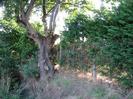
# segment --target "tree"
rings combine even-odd
[[[49,49],[53,46],[54,42],[57,39],[53,39],[57,37],[57,35],[54,35],[54,31],[56,24],[55,25],[55,20],[59,11],[59,7],[61,2],[60,0],[53,1],[53,7],[51,3],[48,7],[47,4],[48,3],[50,3],[50,2],[46,0],[42,0],[42,2],[38,0],[8,0],[4,1],[3,2],[6,10],[5,15],[7,15],[11,14],[11,16],[5,18],[9,18],[11,17],[15,18],[17,23],[21,24],[26,29],[28,33],[28,37],[34,41],[38,46],[38,64],[40,72],[40,79],[44,79],[48,73],[48,77],[52,77],[53,73],[53,66],[50,61],[48,53],[49,53]],[[44,26],[44,30],[45,36],[41,35],[41,33],[40,33],[33,28],[32,24],[29,22],[30,16],[32,12],[34,7],[38,7],[37,6],[42,8],[42,12],[43,16],[42,17],[42,21]],[[50,19],[50,24],[48,29],[48,27],[46,19],[49,14],[51,14]],[[11,12],[15,11],[14,12],[16,13],[9,13]],[[51,5],[52,7],[50,7]]]
[[[60,6],[64,8],[68,8],[71,5],[76,6],[84,4],[86,4],[85,0],[76,0],[72,2],[69,0],[3,0],[3,3],[5,7],[5,18],[10,21],[10,19],[15,19],[18,24],[24,27],[27,31],[28,37],[34,41],[38,46],[38,64],[40,72],[40,79],[42,79],[52,77],[53,73],[54,73],[54,69],[49,57],[49,56],[51,53],[50,51],[52,48],[56,39],[58,36],[54,34],[54,32],[56,25],[56,18],[60,8]],[[41,8],[42,15],[43,29],[44,27],[43,33],[44,31],[43,35],[37,31],[29,21],[29,20],[34,8]],[[49,25],[48,27],[48,23],[47,18],[50,17]]]

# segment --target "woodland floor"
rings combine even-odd
[[[119,87],[118,86],[115,82],[109,80],[105,77],[102,77],[98,76],[98,79],[96,83],[93,83],[91,79],[91,74],[89,73],[85,73],[77,71],[64,70],[60,70],[58,74],[56,74],[55,79],[50,82],[39,82],[33,79],[28,80],[27,87],[28,88],[30,89],[30,94],[29,96],[35,99],[133,99],[133,91],[128,92],[124,91]],[[25,99],[27,98],[22,98]]]

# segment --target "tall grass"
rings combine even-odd
[[[19,99],[19,90],[11,91],[10,88],[11,81],[9,77],[5,77],[1,79],[0,80],[0,99]]]

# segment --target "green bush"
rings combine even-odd
[[[74,68],[78,68],[79,70],[79,64],[81,67],[81,69],[85,66],[81,66],[80,61],[83,60],[84,57],[88,56],[89,64],[96,64],[100,70],[103,70],[100,72],[105,72],[104,66],[105,68],[106,66],[107,73],[106,71],[108,77],[117,79],[120,83],[121,84],[127,88],[132,88],[133,86],[133,80],[132,82],[133,76],[133,43],[132,45],[133,39],[133,10],[133,1],[131,0],[120,0],[120,4],[118,8],[114,8],[113,7],[112,12],[105,9],[104,8],[100,11],[93,12],[97,15],[92,19],[82,14],[78,14],[70,19],[71,20],[67,20],[66,25],[67,29],[62,33],[62,40],[61,42],[62,50],[66,50],[66,49],[70,52],[66,53],[66,56],[62,58],[65,65],[67,65],[71,67],[71,61],[75,63],[79,63],[78,64],[78,65],[74,64]],[[79,56],[75,55],[75,57],[70,53],[73,52],[77,52],[75,51],[80,50],[81,54]],[[72,61],[73,59],[74,58],[79,58],[77,57],[82,56],[80,60]],[[85,43],[87,47],[82,47]],[[76,44],[78,44],[78,46],[72,46]],[[87,54],[83,54],[83,52],[87,52]],[[86,65],[86,66],[87,68],[90,66]]]
[[[2,80],[1,78],[8,77],[10,78],[10,82],[8,86],[6,85],[1,86],[0,91],[0,99],[2,96],[2,99],[19,99],[18,96],[18,92],[17,92],[21,85],[23,78],[24,75],[22,75],[21,71],[25,70],[28,68],[29,71],[26,72],[32,72],[39,69],[37,69],[33,67],[33,69],[32,68],[31,66],[29,67],[25,65],[32,65],[32,64],[28,62],[33,59],[32,58],[36,57],[35,56],[37,48],[35,44],[31,40],[27,38],[26,32],[23,28],[18,26],[19,25],[14,22],[16,21],[10,20],[0,20],[0,25],[1,25],[3,29],[0,31],[0,80]],[[33,74],[26,74],[31,76]],[[5,88],[5,87],[9,87],[10,88]],[[36,70],[32,70],[34,69]],[[35,73],[36,75],[36,72]]]
[[[23,65],[22,68],[22,74],[23,74],[25,78],[35,77],[39,77],[39,70],[37,66],[37,62],[35,58],[32,58],[28,60],[28,63]]]

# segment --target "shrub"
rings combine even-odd
[[[10,90],[10,79],[8,76],[7,78],[1,79],[0,82],[0,98],[3,99],[20,99],[19,96],[19,90],[18,90],[14,92]]]
[[[39,70],[37,66],[37,62],[35,58],[30,58],[32,59],[28,59],[28,63],[24,64],[21,69],[22,69],[22,74],[23,74],[25,78],[31,78],[35,77],[38,78],[39,76]]]

